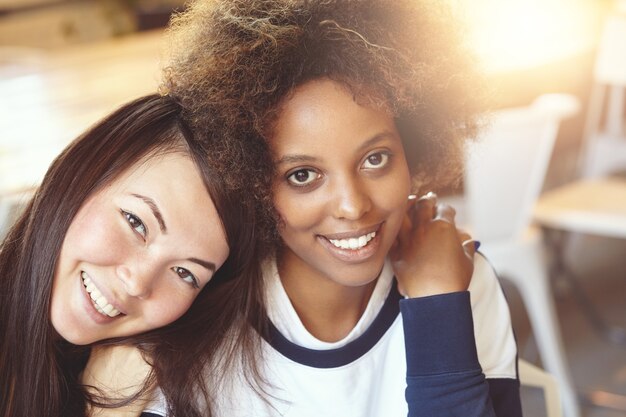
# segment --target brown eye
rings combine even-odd
[[[387,165],[390,156],[386,153],[381,152],[377,152],[368,156],[363,163],[363,167],[366,169],[372,169],[381,168]]]
[[[298,169],[300,170],[293,171],[287,176],[287,180],[292,184],[296,186],[304,186],[308,185],[320,177],[318,173],[310,169]]]
[[[188,270],[184,268],[180,267],[173,267],[172,270],[184,281],[190,284],[195,288],[199,288],[199,285],[197,280],[195,276]]]
[[[147,234],[147,228],[141,220],[140,218],[133,214],[122,209],[121,212],[130,227],[144,239],[146,238]]]

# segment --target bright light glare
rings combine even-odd
[[[597,36],[595,24],[599,9],[596,0],[463,0],[458,3],[469,20],[470,39],[487,70],[493,72],[531,68],[560,59],[591,48]]]

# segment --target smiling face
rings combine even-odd
[[[306,280],[311,283],[333,282],[343,286],[363,286],[375,280],[382,268],[386,256],[395,240],[407,208],[407,197],[410,191],[410,176],[401,140],[392,117],[385,110],[363,107],[357,103],[347,88],[333,81],[324,79],[311,81],[301,86],[284,102],[270,140],[270,146],[276,163],[277,175],[274,186],[274,203],[283,223],[280,232],[284,245],[279,258],[280,278]]]
[[[188,156],[178,153],[170,153],[149,158],[124,173],[110,184],[92,195],[83,205],[74,218],[64,239],[54,278],[51,302],[51,322],[56,331],[65,339],[75,344],[86,344],[109,338],[133,335],[167,325],[181,316],[191,305],[197,295],[227,258],[229,249],[219,216],[196,168]]]

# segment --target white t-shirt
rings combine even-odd
[[[330,343],[319,340],[307,331],[299,318],[282,285],[274,262],[269,262],[264,273],[268,315],[273,326],[270,336],[271,341],[264,340],[262,344],[264,357],[263,366],[264,376],[271,384],[264,402],[238,374],[226,379],[230,382],[220,393],[215,415],[227,417],[262,416],[309,417],[332,416],[351,417],[406,416],[408,411],[405,395],[407,369],[402,316],[399,312],[399,299],[391,266],[386,263],[379,277],[372,295],[364,313],[352,331],[342,340]],[[511,325],[509,309],[494,271],[483,256],[476,254],[474,272],[469,288],[476,346],[479,362],[487,379],[516,379],[516,347]],[[145,410],[163,416],[165,407],[161,396]]]

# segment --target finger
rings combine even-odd
[[[442,220],[454,225],[455,223],[456,210],[450,205],[445,203],[437,203],[435,209],[435,215],[434,220]]]
[[[435,215],[435,209],[437,198],[437,194],[430,192],[416,200],[416,202],[414,206],[412,219],[415,225],[420,224],[424,224],[432,220]]]
[[[457,229],[457,235],[465,253],[470,259],[474,259],[473,258],[478,246],[480,243],[474,240],[469,233],[461,229]]]
[[[436,200],[437,198],[437,194],[431,191],[430,191],[416,199],[419,201],[422,200],[432,199]]]
[[[480,242],[476,241],[470,237],[462,241],[462,246],[465,253],[467,254],[470,259],[474,259],[473,258],[477,249],[480,244]]]
[[[463,230],[457,229],[457,233],[459,240],[460,243],[461,241],[463,245],[464,244],[468,241],[472,240],[473,242],[471,235]]]

